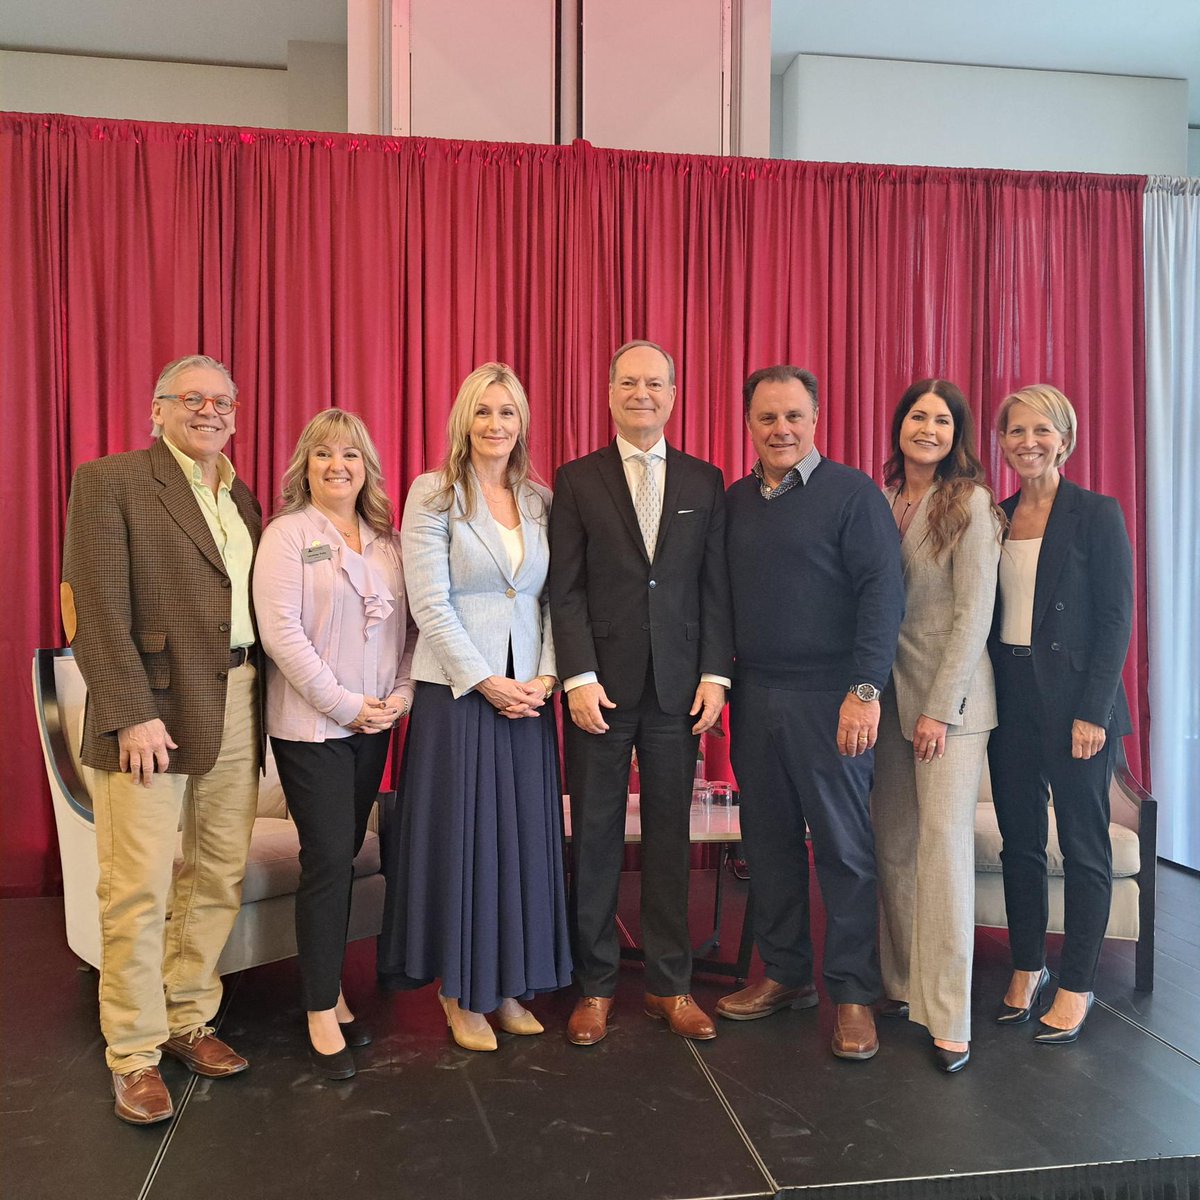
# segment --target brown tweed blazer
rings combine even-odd
[[[119,770],[118,729],[160,717],[179,748],[170,753],[170,773],[205,774],[214,767],[221,745],[229,659],[232,585],[189,481],[165,444],[157,440],[150,448],[112,455],[82,465],[75,471],[68,508],[63,567],[64,616],[74,653],[88,690],[81,756],[86,765],[110,771]],[[257,547],[262,523],[260,506],[244,483],[236,478],[231,493]],[[70,613],[73,602],[77,626],[72,634]]]

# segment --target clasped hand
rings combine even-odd
[[[346,727],[357,733],[375,734],[392,728],[401,715],[400,709],[388,701],[370,696],[364,696],[363,703],[358,714]]]
[[[524,682],[511,678],[493,675],[483,679],[476,688],[484,697],[502,716],[511,719],[535,716],[546,701],[546,686],[539,677]]]

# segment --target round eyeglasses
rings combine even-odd
[[[161,400],[176,400],[183,404],[189,411],[198,412],[204,408],[207,402],[211,402],[216,413],[220,415],[229,415],[239,406],[239,402],[228,395],[222,394],[211,396],[206,396],[197,391],[190,391],[183,394],[158,394],[155,398]]]

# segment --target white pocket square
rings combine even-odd
[[[685,510],[677,510],[677,515],[684,515],[692,513],[697,510],[691,509]]]

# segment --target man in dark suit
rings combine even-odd
[[[210,1025],[222,995],[216,965],[239,909],[242,880],[257,804],[261,738],[249,588],[251,563],[261,528],[261,508],[222,452],[235,426],[236,388],[223,365],[206,356],[189,356],[163,368],[152,403],[152,448],[109,456],[78,467],[68,508],[62,591],[63,623],[88,690],[81,758],[94,772],[93,796],[99,863],[101,934],[100,1014],[118,1117],[136,1125],[170,1119],[173,1105],[157,1067],[165,1051],[202,1076],[221,1077],[244,1070],[248,1063],[213,1035]],[[179,825],[183,828],[183,864],[172,878]]]
[[[576,973],[583,993],[569,1021],[568,1038],[584,1046],[604,1038],[618,974],[619,948],[615,925],[631,753],[636,748],[641,782],[642,872],[641,924],[645,949],[645,1010],[684,1037],[714,1038],[715,1026],[690,996],[691,948],[687,922],[690,798],[699,736],[719,719],[733,659],[724,540],[724,488],[719,469],[667,446],[663,433],[676,399],[674,362],[654,342],[634,341],[619,348],[610,365],[609,404],[618,433],[614,443],[560,468],[550,520],[550,605],[555,648],[569,716],[564,733],[567,784],[571,799],[574,876],[572,915]]]

